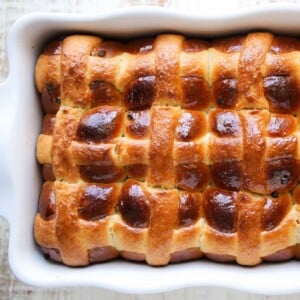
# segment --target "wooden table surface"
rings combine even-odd
[[[126,300],[140,299],[144,300],[149,299],[157,300],[164,299],[172,300],[187,299],[217,299],[219,300],[226,299],[238,300],[287,299],[286,296],[279,296],[257,295],[236,291],[217,288],[192,288],[152,295],[130,295],[122,294],[95,288],[74,288],[52,289],[38,288],[26,285],[15,278],[8,265],[7,258],[7,252],[9,232],[9,226],[4,220],[0,218],[0,300],[11,299],[83,299],[87,300],[91,299]],[[6,78],[8,73],[8,68],[6,48],[6,39],[8,31],[11,26],[17,18],[27,13],[44,11],[53,12],[92,12],[108,10],[113,8],[131,5],[157,5],[175,7],[182,9],[204,9],[211,10],[217,7],[223,11],[244,8],[268,3],[283,2],[296,3],[300,5],[300,0],[288,0],[284,1],[268,0],[231,0],[221,1],[216,5],[216,0],[211,0],[207,1],[201,0],[112,0],[108,1],[94,0],[85,1],[75,0],[0,0],[0,83]],[[291,300],[300,299],[300,294],[294,294],[287,297]]]

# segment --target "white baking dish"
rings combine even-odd
[[[0,86],[0,198],[0,214],[6,218],[10,225],[9,258],[10,265],[16,276],[28,284],[51,287],[68,286],[93,286],[131,293],[151,293],[193,286],[217,286],[270,294],[291,293],[300,291],[300,262],[296,261],[274,264],[265,264],[252,268],[247,268],[235,265],[224,265],[202,260],[157,268],[120,260],[91,266],[84,268],[71,268],[51,263],[44,259],[34,242],[33,235],[33,224],[41,182],[39,170],[35,156],[35,145],[41,126],[42,115],[38,97],[34,84],[34,65],[44,43],[52,36],[66,32],[86,32],[115,37],[127,38],[133,36],[162,32],[177,32],[202,36],[223,35],[240,31],[261,30],[271,30],[277,33],[300,34],[300,6],[275,5],[227,15],[204,15],[200,13],[185,13],[167,9],[151,7],[128,8],[103,14],[85,15],[50,14],[35,14],[19,19],[11,29],[8,40],[9,64],[10,73],[6,82]]]

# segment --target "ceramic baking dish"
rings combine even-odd
[[[295,261],[273,264],[264,264],[252,268],[230,265],[219,264],[202,260],[156,268],[145,265],[119,260],[82,268],[70,268],[52,263],[44,259],[34,242],[33,235],[33,222],[36,211],[41,182],[41,177],[35,156],[36,140],[41,127],[42,113],[38,95],[34,83],[34,68],[37,57],[46,41],[53,36],[64,33],[85,32],[120,38],[126,38],[162,32],[178,32],[202,37],[231,34],[242,31],[261,30],[270,30],[277,33],[300,35],[300,6],[275,5],[232,14],[206,15],[199,13],[186,13],[168,9],[144,7],[128,8],[107,13],[90,15],[40,14],[29,15],[18,20],[11,29],[8,39],[9,65],[10,72],[7,80],[0,87],[0,214],[8,220],[10,227],[9,252],[9,263],[16,276],[27,284],[49,287],[72,286],[92,286],[130,293],[150,293],[194,286],[217,286],[270,294],[291,293],[300,291],[300,261]]]

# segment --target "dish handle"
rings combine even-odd
[[[9,80],[7,80],[0,84],[0,216],[4,217],[9,223],[12,203],[12,179],[11,174],[9,170],[10,160],[9,148],[13,116],[12,110],[13,102],[11,98],[11,94],[9,88]]]

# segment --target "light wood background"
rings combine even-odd
[[[7,261],[7,252],[9,233],[9,226],[4,220],[0,218],[0,300],[13,299],[13,300],[22,299],[86,299],[131,300],[135,299],[146,300],[154,300],[205,299],[209,300],[213,299],[220,300],[267,300],[279,300],[288,299],[293,300],[300,299],[300,294],[276,296],[258,295],[236,291],[217,288],[190,288],[171,292],[152,295],[127,295],[94,288],[77,288],[49,289],[32,287],[20,282],[12,273],[9,268]],[[165,0],[87,0],[89,1],[79,0],[0,0],[0,83],[4,80],[8,73],[8,69],[6,47],[6,39],[8,31],[11,26],[17,18],[27,13],[40,11],[59,12],[70,12],[74,13],[103,11],[118,7],[123,7],[129,5],[158,5],[190,10],[205,10],[209,11],[217,8],[223,11],[237,9],[270,3],[283,2],[296,3],[300,6],[300,0],[287,0],[283,1],[271,0]]]

